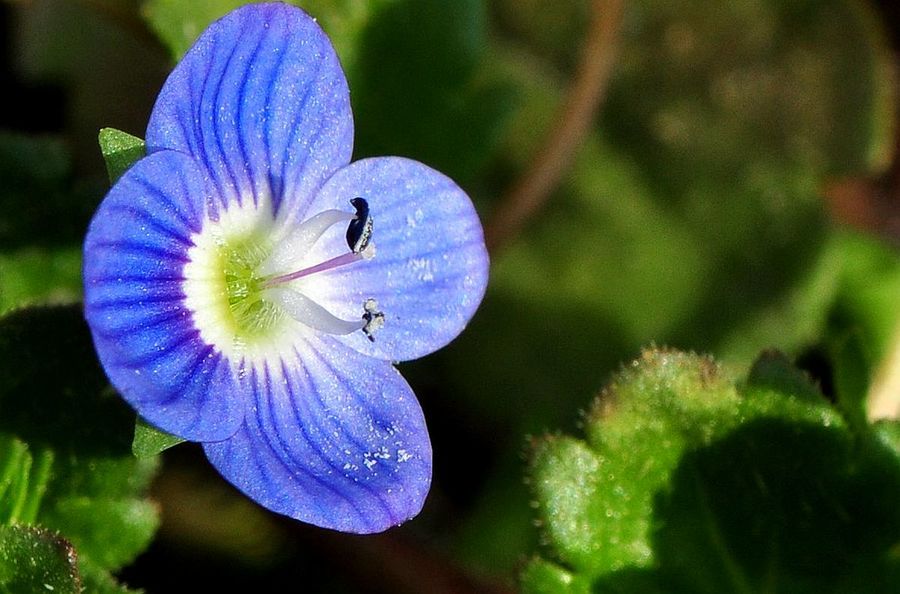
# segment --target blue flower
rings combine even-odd
[[[417,398],[391,362],[415,359],[444,346],[461,332],[484,296],[488,264],[481,226],[468,196],[450,179],[418,162],[393,156],[351,162],[353,128],[347,83],[331,43],[312,19],[299,9],[274,3],[242,7],[210,26],[173,71],[157,99],[146,133],[148,155],[133,165],[111,189],[92,220],[85,244],[85,312],[99,357],[113,385],[141,416],[160,429],[202,444],[208,459],[228,481],[265,507],[312,524],[349,532],[378,532],[419,513],[430,486],[433,453]]]

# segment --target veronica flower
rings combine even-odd
[[[267,508],[319,526],[359,533],[380,531],[418,514],[429,488],[432,470],[431,446],[422,412],[413,392],[391,363],[420,357],[445,345],[462,331],[483,297],[488,263],[480,223],[467,195],[450,179],[418,162],[393,156],[350,162],[353,130],[347,83],[331,43],[312,19],[299,9],[280,4],[255,4],[236,10],[208,28],[168,78],[155,104],[146,133],[147,156],[133,165],[111,189],[92,220],[85,244],[85,311],[99,357],[112,383],[143,418],[163,430],[202,444],[208,459],[228,481]]]

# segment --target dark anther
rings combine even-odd
[[[346,240],[349,248],[355,253],[360,253],[365,249],[369,242],[372,234],[373,226],[373,221],[369,214],[369,207],[367,201],[363,198],[357,197],[350,200],[351,205],[356,209],[356,217],[349,223],[346,234]]]
[[[385,318],[384,313],[380,311],[376,299],[369,299],[365,300],[363,318],[366,322],[363,330],[369,340],[374,343],[374,333],[384,325]]]

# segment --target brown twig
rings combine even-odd
[[[594,0],[592,4],[593,15],[574,80],[557,121],[543,146],[519,181],[503,197],[486,225],[485,234],[489,252],[495,253],[517,236],[525,225],[543,206],[574,158],[576,151],[590,130],[598,108],[603,99],[615,60],[624,0]]]

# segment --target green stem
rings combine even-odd
[[[24,456],[28,456],[26,445],[13,438],[6,438],[4,444],[0,444],[0,475],[0,524],[7,524],[10,520],[9,516],[12,512],[13,504],[6,496],[15,482],[16,475],[20,470]]]
[[[43,449],[36,455],[36,463],[30,477],[30,489],[20,516],[19,521],[23,523],[32,524],[36,522],[40,505],[45,494],[51,477],[51,473],[54,457],[52,450],[48,449]]]
[[[9,522],[12,523],[18,522],[27,501],[30,471],[33,463],[33,457],[26,451],[19,466],[18,480],[13,483],[14,490],[12,494],[12,507],[9,514]]]

